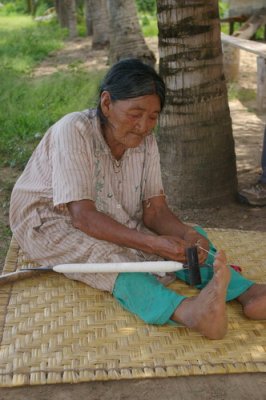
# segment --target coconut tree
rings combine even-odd
[[[232,127],[228,103],[226,86],[223,72],[218,5],[218,1],[210,0],[157,0],[157,7],[159,35],[160,72],[167,86],[167,93],[166,106],[160,119],[159,138],[159,144],[165,188],[171,205],[180,208],[212,206],[223,203],[235,195],[237,186],[236,171],[236,165]]]
[[[109,0],[110,16],[110,27],[111,31],[110,38],[110,45],[109,60],[111,64],[123,58],[132,57],[136,57],[149,64],[154,65],[156,60],[154,54],[148,47],[143,36],[138,19],[135,1],[129,0]]]
[[[76,36],[77,36],[76,11],[76,5],[75,0],[56,0],[55,5],[58,18],[61,27],[65,27],[68,28],[69,32],[69,36],[72,38]]]
[[[85,0],[84,3],[84,7],[85,19],[87,34],[89,36],[91,36],[93,32],[92,25],[92,16],[91,12],[92,4],[92,0]]]
[[[89,0],[89,5],[88,3],[87,11],[90,16],[92,23],[92,49],[100,49],[106,47],[109,43],[109,37],[110,33],[109,24],[109,15],[108,0],[98,0],[97,2],[94,0]]]

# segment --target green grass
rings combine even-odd
[[[0,221],[0,236],[1,240],[0,247],[0,272],[2,272],[3,265],[4,263],[3,262],[5,258],[9,245],[11,237],[11,232],[10,228]]]
[[[147,37],[153,37],[158,35],[158,29],[157,20],[156,16],[149,15],[145,14],[142,14],[139,19],[141,28],[144,36]]]
[[[23,168],[33,150],[48,127],[65,114],[72,111],[86,108],[93,105],[99,82],[102,77],[103,73],[85,73],[78,63],[70,66],[68,72],[58,72],[52,75],[40,78],[34,78],[30,75],[34,67],[51,52],[62,47],[64,34],[55,24],[45,24],[39,25],[35,23],[28,17],[0,17],[0,37],[1,45],[0,80],[1,84],[0,101],[0,165],[7,165]]]
[[[22,72],[26,73],[31,71],[33,67],[50,53],[53,51],[63,47],[63,40],[66,35],[66,30],[61,30],[55,22],[45,23],[39,24],[33,21],[31,17],[21,16],[10,16],[8,17],[0,16],[0,69],[10,69],[13,71]]]
[[[84,109],[94,104],[99,81],[102,75],[94,73],[89,74],[81,71],[76,72],[62,72],[41,78],[35,79],[10,73],[6,73],[5,80],[3,81],[4,89],[0,97],[0,101],[3,105],[0,109],[0,164],[15,166],[23,168],[33,149],[37,144],[45,131],[58,119],[65,114],[72,111]]]
[[[11,192],[14,182],[8,177],[4,176],[3,177],[1,173],[0,180],[0,272],[3,266],[6,253],[8,249],[11,236],[11,231],[8,224],[8,220],[9,200]]]
[[[238,99],[243,103],[255,100],[256,98],[256,91],[253,89],[252,89],[241,87],[236,83],[233,82],[228,85],[228,96],[229,100]]]

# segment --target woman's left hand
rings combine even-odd
[[[201,235],[193,229],[191,228],[192,229],[188,228],[190,229],[185,233],[184,239],[187,245],[187,247],[196,246],[198,250],[198,259],[200,264],[204,264],[208,256],[209,246],[209,241],[205,237]]]

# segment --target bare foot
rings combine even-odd
[[[188,327],[196,330],[208,338],[213,339],[222,339],[225,335],[227,331],[227,323],[226,304],[225,304],[227,288],[230,280],[230,271],[226,264],[226,259],[224,251],[219,251],[216,256],[214,264],[214,275],[212,279],[204,289],[197,296],[185,299],[177,308],[172,316],[172,319],[177,322],[181,323]]]
[[[266,319],[266,284],[254,284],[245,292],[236,299],[242,304],[244,313],[247,317],[252,319],[259,320]]]

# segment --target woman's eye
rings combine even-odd
[[[140,118],[143,116],[140,114],[131,114],[130,117],[135,118]]]

